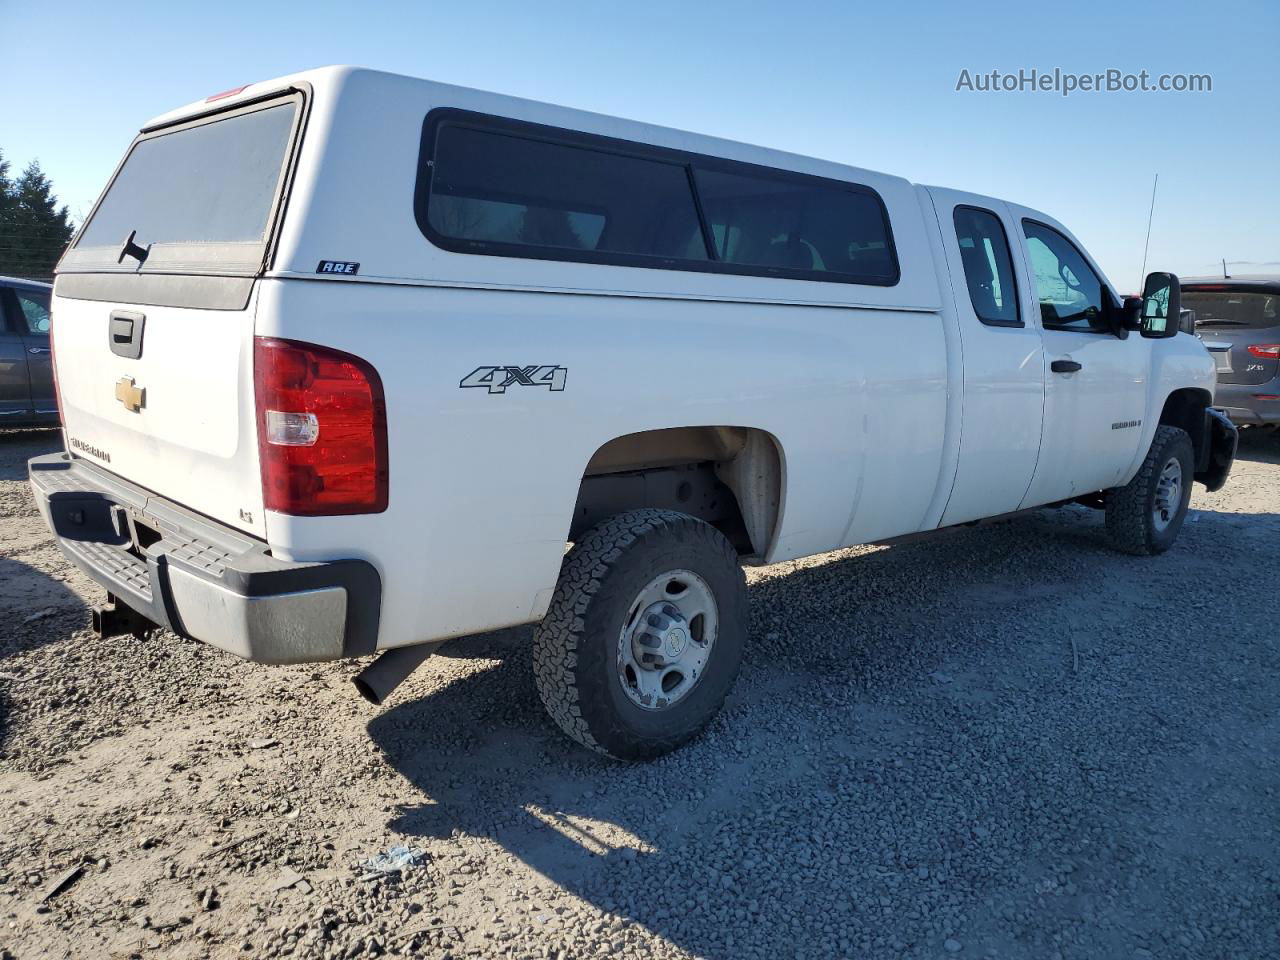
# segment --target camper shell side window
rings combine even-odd
[[[415,217],[424,235],[439,248],[462,253],[885,286],[897,285],[900,273],[887,211],[879,194],[869,186],[450,108],[433,109],[424,122],[415,204]]]

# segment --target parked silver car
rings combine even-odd
[[[58,413],[52,374],[52,362],[49,332],[51,285],[43,283],[0,276],[0,426],[57,426]]]
[[[1215,359],[1218,383],[1214,403],[1225,411],[1235,423],[1243,425],[1280,425],[1280,275],[1226,278],[1188,278],[1181,282],[1181,305],[1195,312],[1195,331]]]

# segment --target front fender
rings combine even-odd
[[[1216,387],[1216,374],[1213,360],[1201,341],[1191,335],[1179,334],[1168,339],[1150,340],[1150,374],[1147,387],[1147,414],[1132,462],[1118,485],[1129,482],[1136,475],[1150,448],[1157,429],[1162,423],[1162,414],[1171,396],[1179,391],[1192,390],[1200,392],[1205,406],[1211,404]],[[1199,421],[1183,424],[1194,440]],[[1197,470],[1201,468],[1200,450],[1207,445],[1197,444]],[[1193,416],[1199,417],[1198,409]]]

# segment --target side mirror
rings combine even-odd
[[[1180,308],[1180,285],[1177,277],[1170,273],[1158,272],[1149,274],[1146,278],[1144,286],[1140,324],[1141,336],[1149,338],[1166,338],[1174,336],[1179,332]]]

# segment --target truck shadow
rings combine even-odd
[[[532,683],[528,627],[455,642],[441,654],[493,662],[421,699],[398,704],[373,719],[367,729],[392,766],[423,794],[423,802],[400,807],[387,826],[404,835],[445,839],[469,836],[490,840],[565,891],[702,957],[736,956],[793,942],[798,924],[856,925],[882,953],[899,953],[885,905],[892,899],[895,915],[928,916],[948,897],[960,896],[978,914],[994,888],[1025,886],[1027,865],[1013,858],[995,875],[985,849],[1001,824],[1019,823],[1031,801],[1047,804],[1046,822],[1071,825],[1099,816],[1089,789],[1044,796],[993,787],[994,783],[1037,783],[1046,764],[1072,764],[1099,746],[1067,742],[1056,714],[1023,707],[1003,734],[1000,777],[950,760],[975,753],[969,729],[990,719],[1008,697],[1072,696],[1072,638],[1088,642],[1117,604],[1200,603],[1198,587],[1187,588],[1198,540],[1227,540],[1240,534],[1233,517],[1206,512],[1184,535],[1191,543],[1160,558],[1140,559],[1113,554],[1102,540],[1100,513],[1070,508],[1016,519],[1000,526],[804,565],[785,575],[766,574],[751,585],[752,637],[741,678],[723,713],[695,743],[654,763],[628,766],[600,758],[566,741],[546,718]],[[902,775],[901,746],[929,740],[937,777]],[[1117,703],[1114,722],[1140,732],[1154,725],[1154,713],[1136,699]],[[927,820],[925,846],[903,845],[891,826],[905,815]],[[552,910],[535,906],[531,915],[508,920],[548,925],[542,942],[557,942]],[[726,941],[730,917],[751,918],[752,945]],[[1124,584],[1142,570],[1153,597],[1125,600]],[[1026,636],[1008,622],[1024,615],[1047,625]],[[824,918],[795,912],[805,902],[847,913]],[[1033,849],[1070,845],[1070,838],[1041,835]],[[1197,651],[1203,639],[1190,633],[1170,641]],[[1276,515],[1257,515],[1271,537],[1280,531]],[[986,623],[1003,616],[1007,635],[997,638]],[[1023,835],[1001,839],[1030,858]],[[840,891],[831,890],[830,858],[837,858]],[[831,955],[864,953],[832,940]],[[950,799],[959,783],[975,805]],[[940,726],[922,723],[921,714],[946,717]],[[447,888],[457,867],[441,862]]]

